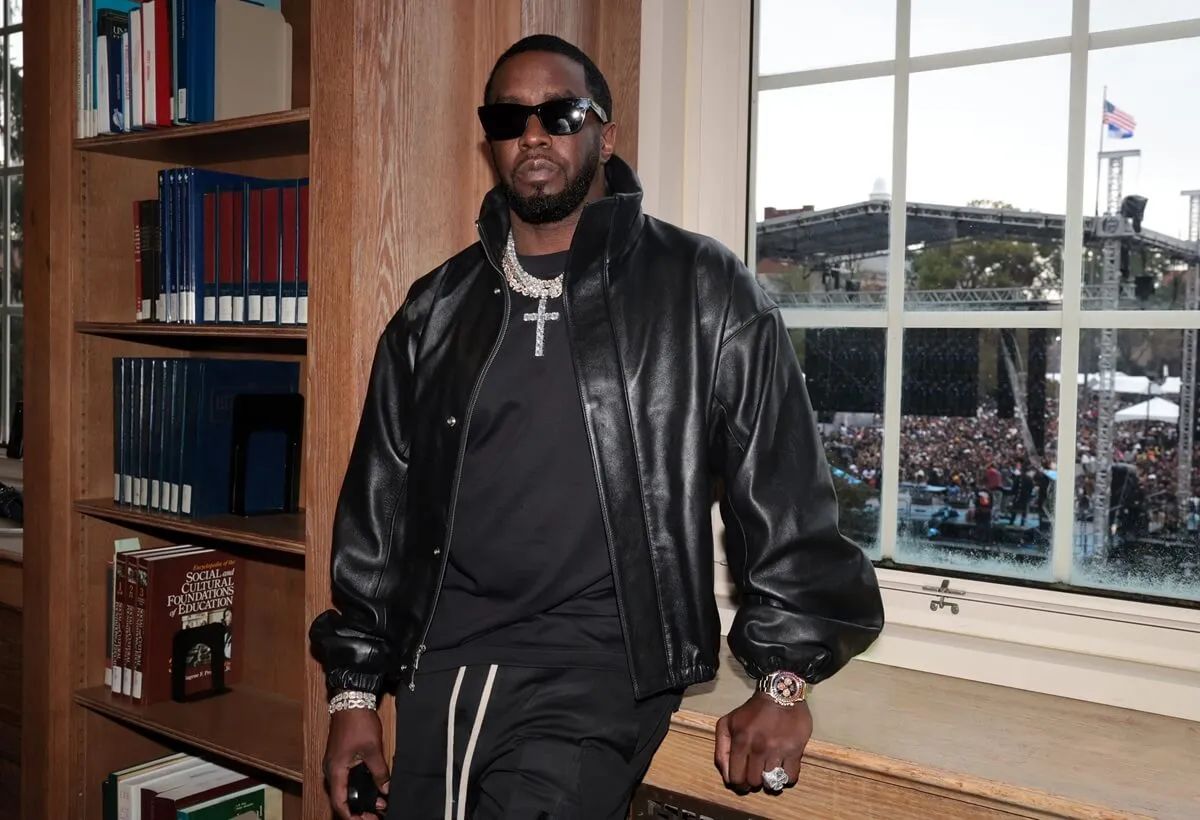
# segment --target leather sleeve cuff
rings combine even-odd
[[[381,674],[360,672],[348,669],[336,669],[329,671],[326,675],[326,685],[330,693],[338,691],[356,691],[367,692],[378,696],[382,693],[384,680]]]

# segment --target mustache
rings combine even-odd
[[[519,170],[527,164],[536,161],[544,161],[561,170],[563,166],[552,155],[538,153],[526,156],[519,161],[514,167],[514,172]]]

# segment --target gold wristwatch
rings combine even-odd
[[[780,670],[771,673],[759,679],[757,683],[757,691],[764,693],[780,706],[790,707],[806,700],[811,686],[804,679],[792,672]]]

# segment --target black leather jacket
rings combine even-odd
[[[797,358],[781,315],[739,259],[715,241],[680,230],[642,213],[640,185],[630,167],[615,156],[605,167],[610,195],[585,207],[566,264],[563,307],[592,454],[635,694],[643,696],[712,679],[717,669],[720,627],[715,599],[711,506],[718,487],[728,561],[742,596],[728,641],[734,655],[753,677],[784,668],[819,683],[872,643],[883,626],[883,609],[874,569],[859,548],[839,532],[837,502]],[[379,341],[360,423],[335,514],[331,569],[334,608],[315,618],[309,634],[330,688],[379,691],[414,679],[452,541],[457,483],[478,385],[512,316],[500,261],[509,223],[504,196],[495,190],[485,199],[478,222],[480,240],[416,282]]]

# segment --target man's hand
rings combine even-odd
[[[366,815],[351,815],[348,804],[349,771],[361,761],[367,765],[381,794],[386,794],[390,776],[383,754],[381,722],[376,712],[370,709],[347,709],[333,713],[331,717],[324,767],[333,809],[340,820],[349,820]],[[381,816],[386,805],[382,799],[377,802],[378,816]]]
[[[787,707],[777,705],[767,694],[755,693],[747,702],[723,717],[717,723],[714,761],[725,782],[734,789],[749,790],[762,786],[762,773],[781,765],[787,772],[790,786],[798,780],[802,756],[813,729],[812,716],[806,701]]]

